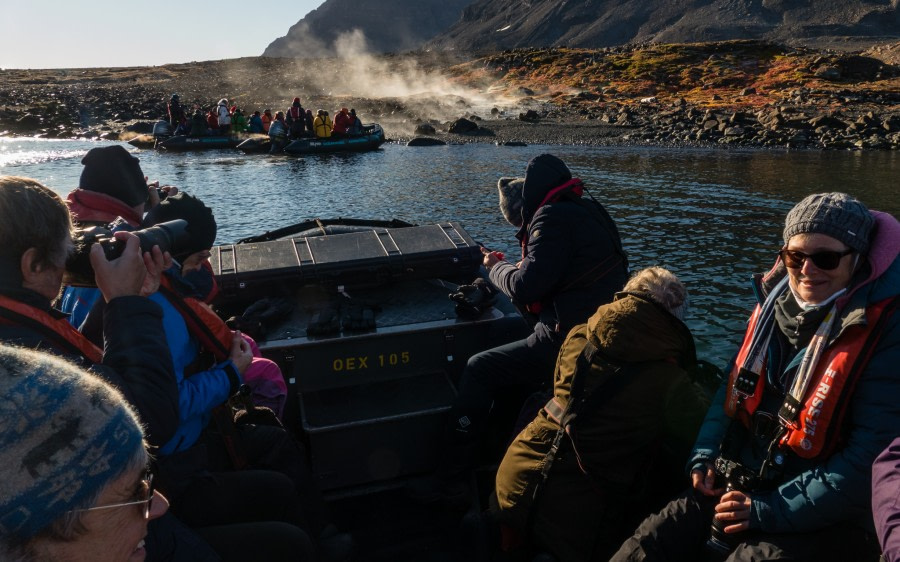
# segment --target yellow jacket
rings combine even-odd
[[[317,138],[327,138],[331,136],[332,132],[332,121],[329,115],[322,116],[317,116],[313,122],[315,134]]]

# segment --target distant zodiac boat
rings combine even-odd
[[[326,138],[304,138],[295,140],[286,145],[283,151],[289,154],[301,154],[324,153],[347,151],[364,151],[376,149],[385,142],[385,136],[382,127],[378,124],[364,125],[362,134],[336,138],[332,137]]]

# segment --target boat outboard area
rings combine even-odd
[[[529,327],[513,305],[501,294],[487,306],[470,308],[458,298],[459,289],[484,276],[480,246],[457,221],[415,226],[401,221],[330,220],[316,219],[212,249],[210,260],[219,287],[216,308],[223,317],[234,316],[239,327],[255,337],[262,355],[278,363],[290,391],[283,422],[308,447],[314,476],[329,501],[337,524],[354,535],[365,560],[429,559],[422,553],[454,550],[462,514],[444,507],[417,505],[405,498],[402,487],[411,479],[434,470],[440,455],[438,448],[461,373],[472,354],[527,336]],[[509,440],[508,430],[498,441]]]

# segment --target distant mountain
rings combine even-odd
[[[462,11],[473,0],[326,0],[320,7],[310,13],[290,28],[286,36],[276,39],[265,50],[262,56],[284,57],[315,56],[333,54],[334,43],[340,34],[359,29],[364,33],[368,50],[372,52],[401,52],[419,48],[426,41],[448,28],[460,18]],[[280,13],[280,19],[290,19],[290,14]]]
[[[784,43],[804,43],[812,46],[861,48],[875,43],[900,40],[900,0],[476,0],[464,10],[459,21],[429,42],[429,47],[470,51],[493,51],[521,47],[571,46],[593,48],[643,42],[677,43],[734,39],[764,39]]]

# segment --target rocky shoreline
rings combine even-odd
[[[474,58],[425,55],[385,56],[376,61],[384,82],[414,63],[426,81],[438,76],[448,84],[474,93],[472,99],[458,93],[419,95],[359,95],[347,84],[317,82],[307,61],[259,57],[143,68],[32,70],[0,70],[0,136],[126,140],[151,132],[154,122],[165,116],[165,102],[174,91],[204,107],[225,96],[247,110],[287,107],[294,94],[300,96],[307,108],[354,106],[366,122],[379,121],[392,141],[403,142],[422,136],[449,143],[593,145],[648,144],[667,146],[721,146],[872,150],[900,149],[900,57],[900,44],[881,48],[863,55],[791,50],[755,42],[729,42],[675,46],[652,46],[589,50],[559,49],[523,49]]]

